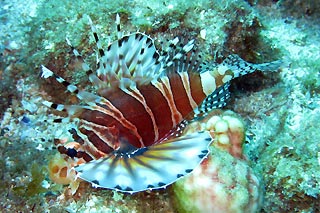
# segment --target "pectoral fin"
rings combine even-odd
[[[92,161],[75,168],[80,178],[92,183],[94,186],[109,189],[113,189],[124,192],[133,193],[150,189],[154,189],[163,188],[171,184],[180,178],[192,172],[195,167],[197,167],[208,154],[209,150],[209,146],[212,140],[208,132],[199,132],[196,133],[172,139],[149,147],[140,148],[127,153],[115,152],[104,158]]]

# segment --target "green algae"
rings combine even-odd
[[[31,197],[43,193],[47,192],[47,189],[42,186],[42,182],[45,180],[47,172],[45,167],[44,166],[40,166],[34,163],[31,167],[31,181],[28,183],[22,186],[18,186],[13,188],[13,191],[16,195],[26,197]]]

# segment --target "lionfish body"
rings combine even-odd
[[[43,66],[42,73],[43,78],[53,77],[81,100],[85,105],[68,105],[56,104],[46,101],[46,105],[61,111],[67,111],[70,118],[79,123],[75,135],[81,140],[81,150],[71,150],[59,146],[59,151],[72,157],[82,158],[88,162],[75,168],[80,178],[90,182],[99,187],[118,190],[131,193],[151,189],[162,188],[174,182],[179,178],[191,172],[208,155],[208,148],[212,140],[208,132],[200,132],[188,135],[182,134],[184,128],[188,123],[203,118],[211,109],[225,107],[225,102],[229,95],[228,89],[229,81],[239,76],[258,70],[276,70],[279,66],[279,62],[256,65],[245,62],[236,55],[232,55],[225,59],[222,64],[215,66],[205,66],[194,47],[193,40],[184,45],[179,43],[178,37],[172,40],[158,52],[152,39],[148,36],[139,32],[121,37],[119,16],[117,18],[118,40],[110,44],[106,50],[102,48],[94,26],[90,23],[100,56],[98,60],[98,70],[94,73],[87,64],[83,62],[83,69],[87,72],[89,79],[96,88],[96,95],[79,89]],[[75,55],[80,57],[79,53],[70,44]]]

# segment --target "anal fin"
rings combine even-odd
[[[104,188],[117,190],[123,192],[133,193],[150,189],[154,189],[163,188],[171,184],[180,178],[192,172],[194,168],[198,166],[209,153],[209,146],[212,141],[209,132],[199,132],[168,140],[152,146],[137,149],[128,153],[122,153],[116,152],[109,155],[108,157],[92,161],[75,168],[80,178],[89,182],[93,183],[94,186]]]

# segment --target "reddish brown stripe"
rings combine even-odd
[[[119,144],[119,137],[123,137],[128,139],[127,140],[133,145],[137,147],[140,147],[140,143],[138,138],[128,129],[112,117],[101,112],[90,110],[86,110],[78,117],[83,120],[89,122],[99,125],[106,128],[105,129],[93,127],[88,124],[82,124],[85,126],[83,127],[88,126],[88,128],[93,128],[107,139],[107,141],[104,141],[99,138],[99,140],[95,140],[95,138],[89,140],[94,146],[98,147],[104,145],[98,145],[101,143],[107,143],[114,148],[118,148]],[[86,132],[82,133],[86,135]]]
[[[199,105],[206,97],[206,96],[203,91],[201,81],[200,75],[195,73],[190,73],[189,76],[191,90],[191,94],[195,102]]]
[[[87,162],[91,161],[92,160],[94,159],[87,153],[83,151],[77,151],[76,156],[78,158],[82,158]],[[68,149],[66,147],[62,146],[58,146],[57,148],[60,153],[63,154],[68,155]]]
[[[144,97],[153,114],[154,114],[155,120],[159,130],[159,139],[161,138],[171,130],[173,125],[171,117],[171,112],[166,99],[158,89],[152,85],[145,85],[137,87],[139,90]]]
[[[149,115],[146,110],[140,102],[134,98],[120,90],[115,88],[107,96],[110,101],[118,110],[122,112],[123,116],[130,122],[135,125],[139,134],[142,138],[145,145],[149,144],[154,142],[154,138],[155,136],[152,121]],[[121,135],[120,137],[128,138],[129,142],[133,145],[137,146],[137,144],[133,144],[130,140],[129,135]]]
[[[82,158],[87,162],[88,162],[94,159],[87,153],[83,151],[80,151],[78,152],[76,157],[78,158]]]
[[[113,151],[114,150],[110,147],[103,141],[93,132],[85,129],[83,128],[79,128],[80,132],[86,135],[91,143],[100,151],[107,154]]]
[[[182,115],[184,117],[193,110],[191,106],[187,95],[180,76],[180,75],[176,73],[169,76],[171,89],[172,91],[175,103],[178,110]]]

